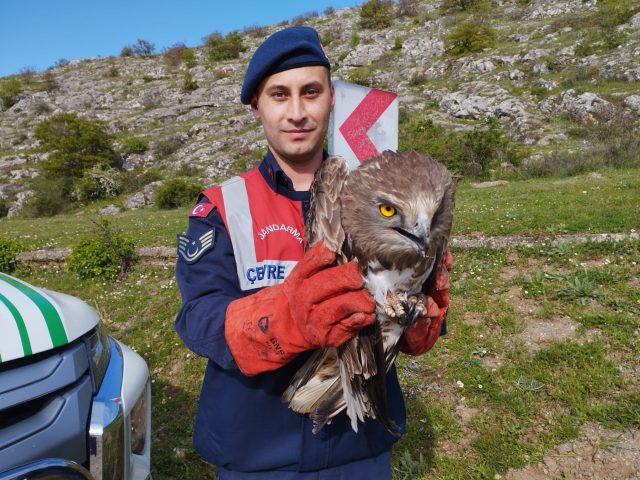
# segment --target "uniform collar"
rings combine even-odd
[[[264,179],[272,190],[277,193],[285,196],[293,200],[309,200],[309,191],[294,191],[292,180],[285,174],[270,150],[268,149],[266,154],[259,166],[259,169]],[[326,153],[323,153],[326,159]]]

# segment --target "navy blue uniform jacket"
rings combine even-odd
[[[194,262],[189,264],[179,256],[176,268],[176,278],[182,294],[183,305],[175,321],[176,331],[187,346],[197,354],[207,357],[208,361],[200,396],[194,432],[194,448],[209,462],[228,469],[244,472],[271,470],[300,471],[315,471],[374,456],[388,450],[397,439],[389,434],[379,422],[372,420],[360,425],[358,434],[352,431],[346,414],[340,414],[317,434],[312,434],[312,423],[307,416],[292,411],[280,398],[294,375],[311,353],[303,353],[290,363],[277,370],[250,377],[244,376],[236,366],[225,339],[224,322],[227,305],[233,300],[254,293],[258,290],[241,291],[239,284],[233,250],[229,237],[218,213],[214,209],[205,217],[190,216],[187,236],[195,240],[212,229],[216,232],[213,245]],[[269,151],[259,167],[263,179],[273,190],[294,202],[301,202],[305,217],[309,204],[309,193],[294,191],[291,183]],[[403,432],[405,427],[405,408],[395,369],[387,376],[390,415]],[[198,202],[208,202],[202,195]]]

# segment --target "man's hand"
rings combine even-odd
[[[282,284],[266,288],[253,295],[233,301],[228,305],[225,321],[225,335],[233,356],[240,370],[248,376],[277,368],[293,359],[300,352],[311,349],[339,346],[354,335],[357,330],[375,321],[375,301],[364,287],[364,282],[358,265],[353,262],[333,267],[336,255],[319,242],[308,251]]]
[[[452,257],[449,251],[447,251],[436,275],[436,279],[433,286],[426,294],[425,306],[427,311],[423,316],[415,321],[413,325],[404,332],[404,342],[401,348],[401,352],[416,356],[424,353],[433,347],[440,335],[443,322],[447,314],[449,303],[448,291],[449,287],[449,272],[452,267]]]

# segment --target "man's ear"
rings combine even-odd
[[[255,119],[260,120],[260,113],[258,107],[258,100],[257,95],[254,94],[252,98],[250,103],[251,111]]]

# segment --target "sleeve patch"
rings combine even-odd
[[[207,231],[198,238],[194,239],[182,234],[178,234],[177,239],[177,250],[178,256],[184,260],[188,264],[192,264],[199,260],[203,254],[214,246],[215,234],[215,230],[213,229]]]
[[[189,213],[189,217],[202,217],[204,218],[208,216],[211,211],[214,207],[214,204],[208,203],[200,203],[195,206]]]

